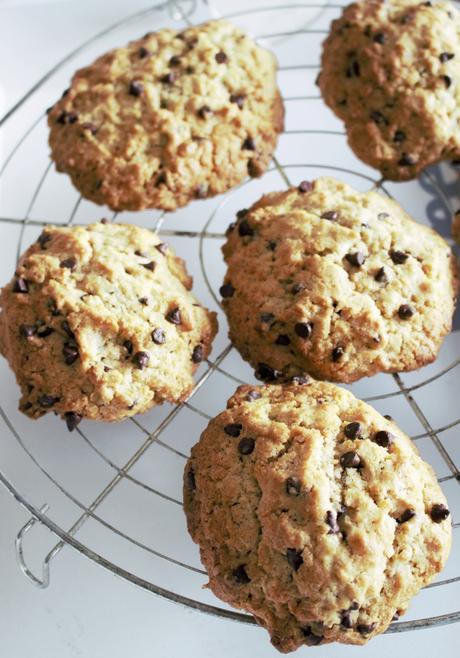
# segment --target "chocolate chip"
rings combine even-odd
[[[297,335],[301,338],[305,339],[309,339],[311,337],[313,329],[313,324],[309,322],[300,322],[295,324],[294,330]]]
[[[374,277],[375,280],[380,283],[388,283],[388,277],[386,271],[384,267],[381,267],[376,273]]]
[[[251,137],[247,137],[244,141],[242,145],[242,149],[245,150],[250,150],[252,151],[256,149],[255,140]]]
[[[308,646],[315,646],[319,645],[322,641],[323,640],[323,636],[318,635],[314,633],[313,632],[311,627],[307,627],[302,629],[302,631],[304,635],[305,640],[305,644]]]
[[[358,610],[359,608],[359,603],[355,601],[351,604],[351,605],[349,609],[352,610]]]
[[[390,421],[394,421],[393,420],[392,416],[391,416],[387,414],[386,415],[385,413],[384,418]]]
[[[403,304],[399,307],[398,311],[398,315],[401,319],[406,320],[410,319],[414,314],[414,309],[408,304]]]
[[[372,440],[380,446],[384,448],[388,448],[393,444],[394,436],[390,432],[383,430],[377,431],[374,435]]]
[[[47,394],[43,394],[45,395],[40,396],[37,401],[40,406],[44,408],[50,408],[56,404],[61,399],[58,397],[52,396]]]
[[[190,490],[194,490],[196,489],[196,485],[195,474],[193,468],[189,468],[188,472],[187,473],[187,485]]]
[[[389,214],[385,212],[382,212],[377,215],[378,220],[382,221],[386,219],[390,216]]]
[[[246,400],[249,402],[259,399],[263,396],[262,395],[259,390],[253,389],[248,392],[246,396]]]
[[[133,362],[137,367],[137,368],[141,370],[148,366],[150,359],[150,357],[148,353],[144,351],[138,351],[133,357]]]
[[[247,573],[244,565],[239,565],[237,568],[233,569],[232,574],[233,580],[238,584],[247,584],[251,581]]]
[[[226,234],[227,236],[231,234],[235,228],[236,224],[235,222],[231,222],[227,228],[226,230]]]
[[[13,286],[13,292],[16,293],[21,293],[25,294],[29,292],[28,283],[23,277],[19,277],[15,279]]]
[[[396,621],[399,620],[400,616],[399,612],[397,611],[393,614],[392,621]]]
[[[362,252],[357,252],[353,253],[350,253],[345,256],[346,260],[353,266],[358,268],[362,266],[364,264],[366,257]]]
[[[82,419],[82,416],[74,412],[65,412],[64,417],[67,427],[69,432],[71,432],[78,426]]]
[[[37,328],[36,325],[30,325],[22,324],[19,329],[21,337],[27,338],[31,337],[37,332]]]
[[[360,438],[361,434],[361,425],[358,421],[353,421],[345,426],[344,429],[344,433],[347,438],[352,439]]]
[[[65,321],[62,321],[61,326],[63,330],[70,338],[74,338],[75,337],[74,333],[70,327],[70,326],[67,320],[63,320]]]
[[[261,314],[260,313],[260,318],[261,322],[266,324],[271,323],[274,319],[275,317],[273,313],[265,312]]]
[[[374,43],[377,43],[381,45],[385,43],[386,39],[386,35],[380,31],[373,36],[373,39]]]
[[[221,51],[215,54],[215,61],[220,64],[226,63],[228,59],[227,55],[222,51]]]
[[[150,56],[151,54],[151,53],[147,48],[143,47],[141,47],[138,52],[138,56],[142,59]]]
[[[305,375],[294,375],[290,380],[292,384],[297,385],[304,385],[310,383],[310,378],[308,375],[304,374]]]
[[[304,290],[305,290],[305,285],[301,283],[297,283],[293,285],[291,289],[292,294],[296,295]]]
[[[398,165],[403,166],[411,166],[415,165],[416,161],[414,157],[409,154],[403,154],[399,161],[398,160]]]
[[[276,345],[285,346],[289,345],[291,341],[290,340],[289,336],[285,334],[281,334],[276,338],[275,343]]]
[[[388,123],[387,120],[381,112],[377,110],[374,110],[370,112],[370,117],[372,121],[373,121],[378,125],[384,124],[386,125]]]
[[[235,291],[235,288],[229,283],[225,283],[227,284],[222,285],[219,290],[220,294],[223,298],[229,298],[233,296]]]
[[[257,160],[253,159],[249,159],[247,167],[248,171],[248,175],[253,178],[254,178],[258,177],[262,175],[263,171],[261,168],[260,164]]]
[[[202,183],[196,187],[194,191],[195,197],[195,198],[199,199],[203,199],[207,198],[208,191],[208,187],[206,184]]]
[[[161,328],[156,328],[152,331],[151,335],[152,341],[156,344],[160,345],[165,343],[166,342],[166,338],[165,333]]]
[[[400,130],[396,130],[393,137],[393,142],[396,143],[403,143],[406,139],[406,135],[404,131]]]
[[[131,340],[125,340],[123,343],[123,347],[126,349],[127,353],[131,355],[133,351],[133,344]]]
[[[345,352],[344,348],[342,346],[338,346],[333,349],[332,354],[332,360],[333,362],[337,362],[341,359]]]
[[[313,184],[309,181],[305,180],[303,182],[302,180],[298,187],[298,191],[302,193],[306,193],[310,192],[313,188]]]
[[[255,372],[255,377],[260,380],[270,382],[274,382],[279,378],[281,374],[279,371],[264,363],[259,363]]]
[[[64,111],[60,113],[60,114],[56,120],[56,123],[58,123],[62,125],[75,123],[78,119],[78,115],[76,113]]]
[[[291,496],[296,496],[300,495],[301,491],[301,483],[299,479],[292,477],[288,477],[290,478],[287,478],[285,486],[286,486],[286,493]]]
[[[440,77],[443,81],[447,89],[450,88],[450,87],[452,83],[452,79],[451,77],[447,75],[444,75]]]
[[[407,522],[415,516],[416,514],[415,510],[411,508],[407,508],[398,518],[397,516],[396,520],[398,524],[402,524]]]
[[[46,243],[50,241],[53,237],[48,233],[44,232],[43,231],[37,240],[38,245],[39,244],[42,249],[45,249]]]
[[[200,363],[203,361],[204,357],[204,349],[203,345],[200,344],[194,347],[192,354],[192,362],[196,364]]]
[[[254,235],[254,231],[246,219],[244,219],[239,223],[238,228],[238,232],[241,237],[248,236],[252,236]]]
[[[165,256],[167,254],[168,250],[168,243],[164,242],[165,243],[160,243],[156,245],[155,246],[155,247],[161,254]]]
[[[341,612],[341,626],[344,628],[348,629],[352,628],[353,624],[352,625],[351,615],[349,610],[348,610]]]
[[[37,334],[40,338],[44,338],[47,337],[53,333],[54,333],[54,329],[48,326],[42,326],[37,329]]]
[[[174,55],[170,58],[169,62],[169,66],[174,67],[180,66],[181,62],[180,56]]]
[[[148,298],[146,297],[143,297],[139,298],[139,302],[143,305],[146,306],[148,305]]]
[[[407,253],[400,251],[396,250],[392,250],[389,252],[391,260],[396,264],[401,264],[405,263],[409,256]]]
[[[153,272],[154,271],[156,267],[156,263],[154,261],[150,261],[150,262],[141,265],[144,267],[144,268]]]
[[[430,512],[430,517],[434,522],[439,523],[445,520],[449,517],[450,513],[449,509],[443,504],[434,504]]]
[[[325,219],[327,220],[334,221],[338,218],[339,214],[337,211],[327,211],[321,214],[321,219]]]
[[[269,240],[267,243],[267,249],[271,251],[275,251],[275,250],[277,246],[277,242],[273,240]]]
[[[65,343],[63,347],[63,352],[64,360],[67,365],[71,365],[79,358],[79,354],[78,347],[75,343]]]
[[[69,269],[72,271],[76,270],[77,263],[76,259],[74,257],[70,257],[66,259],[65,259],[60,262],[60,267]]]
[[[142,94],[144,90],[144,85],[139,81],[134,80],[130,83],[129,88],[129,94],[136,97],[140,97]]]
[[[246,99],[246,95],[242,94],[231,94],[230,97],[230,102],[235,104],[241,109],[243,108],[245,99]]]
[[[237,211],[236,215],[238,219],[242,219],[243,218],[248,214],[249,210],[250,209],[244,208]]]
[[[205,119],[209,116],[208,115],[212,114],[212,110],[211,109],[208,105],[204,105],[197,110],[197,114],[200,118]]]
[[[165,317],[167,321],[171,323],[176,325],[180,325],[182,321],[180,310],[177,306],[167,313]]]
[[[155,186],[158,187],[159,185],[166,184],[167,182],[166,172],[160,172],[155,181]]]
[[[232,437],[238,437],[240,434],[242,430],[242,424],[240,423],[232,423],[225,425],[223,429],[226,434]]]
[[[286,554],[287,560],[289,564],[294,571],[297,571],[303,563],[302,551],[292,548],[288,548]]]
[[[339,533],[340,529],[337,523],[337,516],[335,512],[333,511],[327,511],[326,514],[326,522],[330,529],[327,534],[335,534]]]
[[[371,624],[358,624],[356,628],[359,633],[364,636],[364,635],[368,635],[373,632],[376,626],[376,622]]]
[[[456,54],[452,53],[444,52],[440,54],[439,58],[442,64],[454,58]]]
[[[243,455],[248,455],[252,453],[254,449],[255,445],[255,442],[253,438],[248,437],[244,437],[239,441],[238,448],[239,453]]]
[[[360,457],[357,452],[350,451],[343,454],[340,458],[340,462],[343,468],[354,468],[359,469],[362,465],[362,461]]]
[[[100,221],[100,223],[105,225],[110,223],[108,219],[106,218],[102,218]]]

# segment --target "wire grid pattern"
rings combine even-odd
[[[182,501],[177,497],[168,494],[132,474],[133,469],[154,445],[176,456],[184,463],[188,455],[162,438],[165,431],[181,413],[187,410],[207,421],[212,416],[201,409],[194,399],[216,372],[235,385],[248,382],[226,369],[224,362],[232,350],[230,343],[224,347],[217,356],[207,361],[193,391],[185,402],[172,408],[151,432],[142,417],[134,417],[129,420],[145,437],[140,445],[121,466],[97,445],[80,426],[75,433],[95,457],[105,462],[113,476],[89,505],[76,497],[63,482],[53,476],[29,448],[9,415],[2,406],[0,413],[12,436],[33,464],[81,513],[69,529],[65,530],[49,516],[47,504],[39,509],[22,494],[20,485],[15,486],[0,469],[0,481],[32,515],[31,520],[21,529],[16,540],[17,553],[22,570],[37,586],[48,586],[50,562],[65,545],[70,545],[102,566],[140,586],[173,601],[213,614],[248,623],[255,623],[253,617],[201,601],[160,586],[109,560],[74,537],[88,520],[93,520],[115,535],[149,554],[187,571],[206,576],[203,570],[184,560],[180,560],[141,541],[107,520],[98,511],[102,504],[121,483],[127,482],[173,506],[182,507]],[[413,440],[429,439],[446,466],[448,473],[438,479],[442,483],[453,481],[460,484],[460,474],[455,462],[442,440],[442,434],[460,425],[460,418],[434,428],[413,394],[447,376],[458,368],[460,361],[458,357],[430,376],[408,387],[398,374],[385,376],[392,379],[395,390],[366,397],[366,401],[375,403],[396,398],[403,399],[417,419],[423,431],[412,435]],[[225,238],[224,232],[211,230],[215,218],[234,192],[229,192],[216,206],[200,230],[168,229],[164,224],[166,213],[159,213],[153,228],[164,238],[178,237],[198,240],[201,272],[209,292],[216,305],[221,306],[215,291],[220,282],[213,280],[205,264],[205,242],[209,240],[217,242]],[[60,539],[44,558],[42,575],[38,578],[26,565],[23,553],[23,538],[37,520],[47,527]],[[0,217],[0,223],[17,226],[19,230],[16,252],[17,258],[23,250],[25,235],[28,228],[45,226],[47,221],[30,217],[53,166],[50,161],[38,181],[23,218]],[[393,623],[387,632],[395,632],[456,621],[460,620],[460,611],[452,613]],[[303,28],[255,35],[262,44],[268,43],[273,48],[273,40],[288,39],[302,35],[305,39],[314,35],[323,38],[328,30],[307,27]],[[277,174],[288,187],[291,183],[291,176],[295,178],[316,165],[301,163],[282,165],[277,158],[273,158],[273,165],[266,174]],[[367,181],[369,187],[391,196],[383,180],[342,167],[322,164],[320,168],[335,174],[354,174]],[[176,20],[190,25],[198,3],[181,3],[175,2],[156,8],[165,11],[169,9]],[[270,6],[269,12],[296,10],[300,8],[317,9],[319,14],[327,9],[339,11],[344,4],[321,3],[294,3],[281,6]],[[6,159],[0,173],[4,174],[20,148],[47,117],[40,115],[23,134]],[[431,171],[422,176],[435,192],[442,203],[452,211],[451,202]],[[344,137],[343,131],[290,129],[288,120],[285,135],[323,135]],[[236,20],[266,11],[268,8],[256,7],[228,14],[224,17]],[[293,71],[311,69],[316,75],[319,65],[294,63],[280,66],[280,71]],[[283,95],[286,108],[290,103],[318,100],[319,96]],[[460,582],[460,574],[431,583],[429,589]],[[67,221],[69,226],[75,222],[82,200],[80,196],[72,208]],[[460,522],[458,517],[453,519],[454,537],[457,544]],[[0,121],[0,127],[14,114],[20,103]],[[118,216],[115,212],[110,221],[116,221]],[[39,87],[35,86],[24,100]],[[51,72],[42,82],[46,82]]]

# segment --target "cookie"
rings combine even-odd
[[[221,293],[229,324],[231,340],[244,358],[254,366],[259,379],[273,381],[307,372],[317,378],[340,382],[350,382],[376,373],[413,370],[434,360],[444,337],[451,328],[458,284],[455,259],[447,243],[430,228],[416,223],[393,201],[378,192],[359,193],[347,185],[329,178],[321,178],[312,183],[304,181],[299,187],[264,196],[248,210],[239,211],[236,225],[230,228],[223,250],[228,267]]]
[[[209,197],[226,191],[250,176],[260,176],[266,169],[276,145],[278,133],[283,129],[284,109],[276,81],[276,60],[270,52],[258,46],[238,28],[225,21],[213,21],[181,31],[165,29],[107,53],[75,74],[70,87],[49,113],[51,155],[58,171],[69,174],[74,185],[85,198],[118,211],[151,208],[173,210],[188,203],[192,199]]]
[[[50,410],[64,417],[71,431],[83,417],[97,420],[114,421],[143,412],[164,401],[181,402],[193,388],[193,372],[208,355],[217,327],[215,314],[202,307],[190,292],[192,282],[181,259],[153,232],[132,225],[100,224],[75,227],[46,227],[36,242],[22,256],[13,280],[2,289],[0,300],[0,349],[14,371],[22,393],[19,409],[32,418],[38,418]]]
[[[200,548],[201,558],[209,576],[209,586],[219,598],[254,615],[256,621],[267,629],[276,648],[285,653],[304,645],[317,645],[334,641],[362,645],[375,635],[386,630],[393,618],[405,613],[411,598],[443,568],[449,554],[452,526],[446,501],[430,466],[422,460],[410,439],[392,423],[347,391],[327,383],[315,382],[310,384],[242,386],[228,402],[227,409],[210,422],[187,462],[184,480],[184,499],[189,531]]]
[[[405,180],[414,178],[426,167],[439,161],[460,156],[460,13],[451,2],[422,2],[411,0],[367,0],[354,3],[345,8],[341,17],[333,22],[330,33],[323,45],[322,62],[319,84],[324,100],[337,116],[344,121],[350,146],[359,158],[382,173],[383,177],[393,180]]]

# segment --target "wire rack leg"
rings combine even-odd
[[[26,535],[38,521],[38,519],[32,516],[29,521],[21,528],[16,537],[15,542],[15,546],[17,561],[22,572],[29,580],[33,584],[37,587],[43,589],[48,587],[50,581],[49,572],[49,565],[50,559],[48,559],[50,554],[47,555],[43,563],[41,579],[35,575],[27,565],[25,561],[23,547],[23,542]],[[44,514],[48,511],[49,506],[46,504],[41,507],[39,511]]]

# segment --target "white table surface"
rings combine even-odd
[[[269,644],[265,631],[209,617],[171,604],[116,578],[69,549],[64,549],[51,566],[51,585],[45,590],[35,589],[20,572],[15,561],[14,536],[29,516],[4,490],[0,488],[0,656],[6,658],[97,658],[154,657],[182,658],[189,656],[232,658],[251,656],[262,658],[279,655]],[[100,2],[80,1],[30,2],[0,1],[0,116],[15,103],[28,88],[62,56],[101,28],[149,4],[140,0]],[[460,629],[458,625],[377,638],[366,648],[331,646],[299,650],[296,655],[319,655],[337,658],[358,655],[362,658],[401,658],[405,656],[430,657],[440,655],[450,658],[459,655],[458,642]],[[30,558],[35,567],[39,564],[38,554]],[[34,538],[28,538],[27,547],[34,543]],[[37,536],[47,530],[37,528]]]

